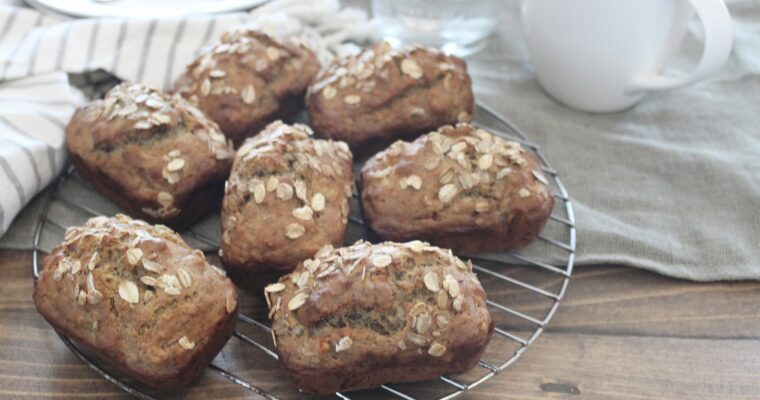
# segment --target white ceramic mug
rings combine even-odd
[[[730,16],[723,0],[522,0],[522,21],[529,49],[539,81],[545,91],[562,103],[581,110],[596,112],[608,112],[621,110],[636,104],[650,91],[677,88],[697,82],[718,71],[729,56],[733,41]],[[702,58],[695,70],[686,76],[675,77],[663,76],[660,72],[676,51],[685,37],[695,10],[704,28],[705,43]]]

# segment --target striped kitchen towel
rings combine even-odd
[[[0,190],[0,236],[5,233],[15,216],[33,196],[49,184],[65,165],[64,129],[77,106],[98,94],[97,85],[100,81],[90,71],[103,70],[102,77],[115,76],[122,80],[149,84],[166,89],[204,45],[215,40],[225,31],[243,24],[253,26],[280,36],[300,34],[316,51],[324,62],[335,52],[351,51],[354,47],[344,43],[349,40],[361,42],[370,37],[374,31],[364,12],[352,9],[340,9],[337,0],[276,0],[249,13],[239,13],[155,19],[74,19],[44,14],[28,8],[0,4]]]

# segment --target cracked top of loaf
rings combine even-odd
[[[309,88],[307,96],[307,106],[311,125],[318,136],[344,140],[355,150],[365,147],[370,148],[402,138],[410,138],[437,128],[442,125],[470,120],[473,112],[474,100],[470,79],[463,59],[432,49],[415,47],[400,50],[394,49],[386,42],[364,50],[358,54],[337,60],[322,70]]]
[[[196,211],[186,215],[193,207],[189,205],[198,194],[198,189],[224,181],[232,163],[233,149],[216,124],[179,96],[169,96],[152,87],[136,84],[121,84],[108,92],[104,99],[94,101],[77,110],[67,128],[66,144],[80,174],[103,193],[136,216],[159,222],[172,223],[180,218],[193,219],[203,216],[204,212]]]
[[[38,310],[53,326],[144,383],[157,388],[173,388],[183,385],[199,375],[228,339],[235,327],[237,304],[236,289],[221,269],[207,263],[202,252],[189,248],[177,234],[160,224],[155,226],[121,215],[112,218],[98,217],[90,219],[84,226],[69,228],[62,243],[55,247],[47,258],[35,286],[34,299]]]
[[[285,370],[301,389],[313,392],[323,393],[374,386],[382,383],[431,379],[448,372],[462,372],[472,367],[489,341],[493,326],[486,305],[485,292],[472,270],[472,265],[457,258],[450,251],[421,242],[371,244],[360,241],[351,246],[342,248],[324,247],[312,258],[305,260],[291,273],[265,288],[276,347]]]
[[[361,200],[365,223],[384,240],[402,241],[415,239],[426,240],[437,245],[468,253],[509,249],[522,246],[535,239],[545,224],[554,206],[552,191],[536,157],[519,143],[492,134],[468,123],[460,123],[453,126],[444,126],[411,142],[398,141],[366,162],[361,171]],[[398,203],[407,204],[407,207],[397,207]]]

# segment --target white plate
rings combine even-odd
[[[270,0],[26,0],[31,6],[62,14],[77,17],[148,17],[152,18],[181,16],[185,15],[219,13],[246,10],[265,3]]]

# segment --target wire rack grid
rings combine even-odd
[[[487,303],[497,324],[491,344],[475,369],[464,376],[442,376],[435,383],[439,386],[433,395],[423,391],[424,396],[415,396],[406,391],[404,385],[383,385],[368,394],[360,392],[366,398],[386,397],[413,400],[420,398],[452,399],[492,378],[505,370],[520,358],[528,347],[540,336],[554,315],[565,292],[573,269],[576,244],[576,227],[570,198],[556,171],[541,152],[539,146],[532,142],[512,123],[487,105],[478,102],[474,124],[486,128],[490,131],[507,139],[519,142],[534,152],[542,165],[542,170],[549,176],[555,199],[555,208],[546,227],[535,243],[523,250],[494,254],[464,255],[473,261],[473,267],[483,282],[489,297]],[[71,223],[52,216],[50,208],[57,207],[81,214],[84,219],[107,212],[67,198],[63,190],[70,185],[80,185],[75,190],[93,190],[75,174],[73,167],[62,174],[49,190],[49,196],[38,221],[33,237],[33,269],[35,280],[38,276],[41,253],[46,251],[41,245],[43,236],[62,238],[66,228]],[[161,394],[152,393],[112,372],[63,334],[56,332],[64,344],[83,362],[107,380],[137,398],[145,400],[160,400]],[[209,365],[209,370],[252,393],[268,399],[278,399],[275,394],[220,366],[216,362]],[[532,307],[530,311],[519,310],[491,297],[494,292],[507,292],[507,298],[520,298],[530,295],[546,300],[542,307]],[[249,345],[275,360],[279,357],[268,340],[257,339],[239,328],[232,336],[245,345]],[[204,247],[207,252],[215,252],[219,238],[192,229],[180,232],[186,240]],[[266,315],[253,316],[240,312],[238,316],[241,325],[266,333],[262,337],[268,338],[270,331]],[[362,228],[361,214],[352,213],[349,219],[352,224]],[[511,273],[504,268],[513,265],[526,266],[522,273]],[[336,398],[347,400],[354,398],[354,393],[335,393]],[[543,272],[543,279],[531,279],[538,271]],[[496,345],[498,340],[506,341],[512,346]],[[355,192],[353,202],[357,201]]]

